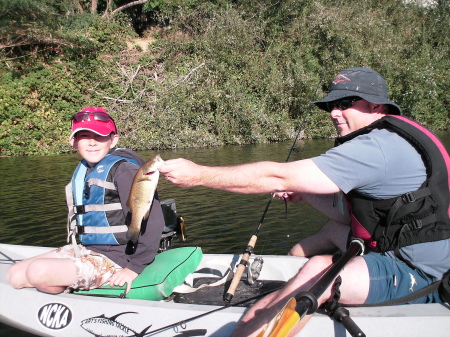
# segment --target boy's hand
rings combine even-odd
[[[138,274],[131,270],[127,268],[124,268],[118,271],[110,278],[109,283],[111,287],[118,286],[122,286],[126,283],[127,284],[126,293],[130,292],[132,282],[138,275]]]

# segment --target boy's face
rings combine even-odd
[[[95,133],[87,130],[83,130],[76,133],[74,137],[70,141],[73,148],[77,149],[80,155],[87,161],[89,166],[93,167],[107,155],[112,148],[114,148],[118,141],[119,137],[118,135],[113,134],[106,136],[102,136]]]

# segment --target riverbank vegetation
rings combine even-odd
[[[150,0],[146,1],[106,0],[0,0],[0,155],[54,154],[72,151],[68,144],[71,115],[87,106],[104,106],[115,118],[122,136],[120,145],[138,150],[189,147],[196,147],[282,141],[292,138],[301,126],[305,138],[333,137],[334,133],[328,115],[309,107],[309,102],[324,95],[335,74],[345,68],[359,66],[370,67],[380,72],[388,82],[390,98],[402,107],[404,114],[435,130],[448,130],[450,126],[450,58],[450,6],[447,0],[437,1],[426,7],[420,5],[420,1],[382,0],[266,0],[254,1],[232,0]]]

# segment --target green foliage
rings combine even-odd
[[[308,103],[323,96],[336,73],[345,68],[363,66],[378,70],[387,80],[391,98],[402,107],[404,114],[435,130],[449,130],[450,81],[448,77],[449,55],[450,8],[445,1],[434,7],[426,8],[396,0],[369,0],[357,3],[349,0],[263,0],[259,1],[153,0],[144,4],[144,10],[153,15],[159,27],[149,27],[149,33],[156,39],[146,49],[140,45],[135,33],[131,29],[132,11],[115,15],[111,21],[88,13],[88,2],[80,1],[85,11],[79,13],[71,1],[0,0],[0,41],[3,45],[0,49],[0,155],[45,154],[71,151],[67,143],[71,115],[85,106],[103,106],[109,110],[117,122],[121,135],[120,146],[139,149],[214,146],[222,144],[244,144],[288,140],[301,126],[305,138],[333,137],[335,133],[327,115]],[[115,1],[116,7],[128,1]]]

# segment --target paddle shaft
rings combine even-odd
[[[364,247],[362,241],[358,239],[354,239],[347,250],[337,261],[333,263],[327,271],[310,287],[309,291],[303,291],[298,293],[293,297],[291,297],[287,303],[264,328],[258,335],[258,337],[287,337],[299,321],[307,314],[313,314],[318,308],[318,299],[334,281],[348,261],[362,252]]]
[[[311,287],[308,292],[301,292],[295,296],[297,303],[296,310],[302,319],[307,314],[313,314],[317,309],[317,300],[334,281],[346,264],[354,257],[362,253],[364,247],[362,242],[358,240],[353,240],[345,253],[334,263],[330,267]]]

